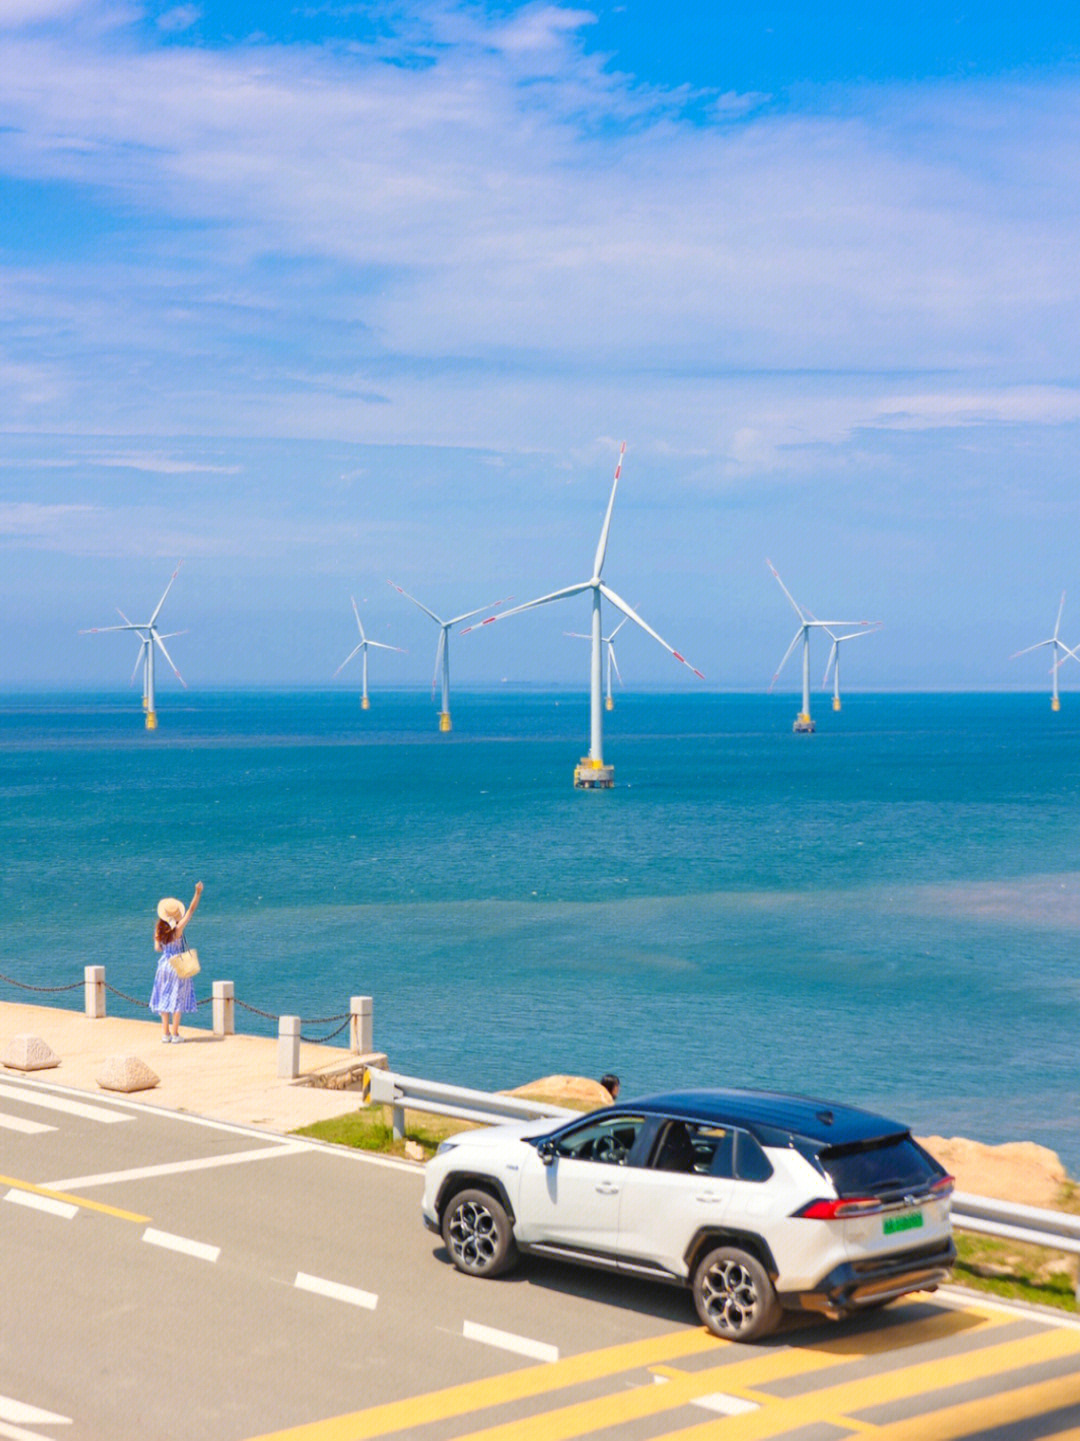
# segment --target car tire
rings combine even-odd
[[[442,1236],[454,1265],[466,1275],[494,1277],[510,1269],[517,1261],[518,1252],[506,1210],[493,1194],[483,1189],[467,1189],[457,1193],[447,1205],[442,1222]]]
[[[753,1341],[770,1334],[779,1324],[782,1312],[773,1286],[763,1266],[752,1254],[734,1247],[720,1247],[705,1254],[694,1270],[692,1286],[695,1305],[701,1322],[716,1336],[733,1341]]]

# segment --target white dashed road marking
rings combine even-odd
[[[742,1398],[722,1393],[715,1393],[693,1398],[690,1404],[727,1416],[734,1416],[754,1411],[760,1408],[758,1403]]]
[[[216,1262],[220,1256],[221,1248],[192,1240],[148,1227],[141,1238],[147,1243],[210,1262]]]
[[[0,1099],[15,1100],[27,1105],[57,1111],[101,1123],[115,1123],[135,1120],[132,1115],[77,1101],[33,1091],[28,1087],[24,1088],[0,1084]]]
[[[464,1338],[543,1361],[552,1362],[559,1360],[559,1352],[557,1347],[553,1345],[465,1320],[463,1327]]]
[[[378,1303],[378,1296],[348,1285],[338,1283],[300,1272],[296,1276],[294,1284],[296,1288],[317,1294],[371,1310],[375,1309]]]
[[[79,1206],[30,1192],[12,1189],[5,1194],[4,1199],[9,1202],[45,1212],[66,1219],[72,1219],[78,1212]]]
[[[47,1183],[50,1189],[73,1191],[125,1181],[145,1179],[205,1170],[217,1167],[293,1155],[313,1149],[306,1145],[281,1142],[271,1146],[218,1156],[90,1175],[63,1179]]]
[[[20,1402],[8,1397],[0,1396],[0,1436],[12,1441],[42,1441],[40,1433],[22,1429],[27,1425],[72,1425],[71,1418]]]
[[[37,1134],[54,1131],[56,1127],[42,1123],[0,1113],[0,1127],[25,1134]]]

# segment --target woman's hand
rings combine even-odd
[[[204,888],[202,880],[196,882],[195,887],[195,891],[196,895],[201,895]]]

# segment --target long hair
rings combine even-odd
[[[159,918],[156,923],[155,932],[155,939],[158,944],[163,945],[167,944],[174,939],[175,932],[175,928],[166,921]]]

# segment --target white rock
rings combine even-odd
[[[0,1061],[7,1068],[25,1071],[44,1069],[59,1066],[61,1061],[42,1038],[28,1034],[21,1034],[12,1037]]]
[[[160,1084],[160,1078],[146,1063],[137,1057],[126,1055],[114,1055],[106,1058],[96,1076],[97,1083],[101,1088],[114,1091],[129,1092],[150,1089]]]

